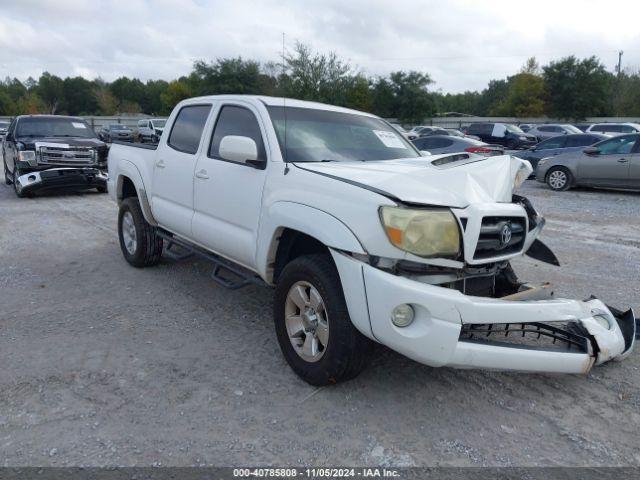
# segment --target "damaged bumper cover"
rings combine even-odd
[[[52,189],[64,188],[85,189],[100,187],[106,187],[108,178],[108,174],[103,170],[96,168],[92,168],[60,167],[26,173],[18,177],[17,181],[22,192],[27,193]]]
[[[622,359],[633,350],[636,334],[636,321],[633,311],[621,312],[608,307],[598,299],[583,301],[564,299],[534,300],[523,298],[501,299],[470,296],[453,289],[427,284],[389,273],[337,251],[332,251],[345,291],[346,300],[353,323],[362,333],[410,358],[427,365],[534,372],[587,373],[593,366],[614,359]],[[414,320],[408,327],[398,328],[391,321],[392,310],[400,304],[410,304],[414,312]]]

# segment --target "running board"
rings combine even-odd
[[[205,259],[213,263],[214,267],[211,277],[216,283],[226,288],[234,290],[253,284],[264,286],[266,285],[262,279],[248,270],[225,259],[218,255],[208,252],[203,249],[164,230],[158,229],[156,234],[168,243],[165,249],[165,255],[172,260],[178,261],[186,259],[196,255]],[[175,252],[176,246],[185,251],[185,253],[179,253]]]

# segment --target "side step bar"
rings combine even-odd
[[[234,290],[253,284],[255,285],[266,286],[263,280],[258,276],[242,267],[231,262],[218,255],[208,252],[201,248],[164,230],[157,229],[157,235],[167,242],[164,255],[173,260],[178,261],[186,259],[196,255],[205,259],[213,263],[214,267],[211,277],[218,284],[226,288]],[[175,251],[177,246],[185,252],[179,253]]]

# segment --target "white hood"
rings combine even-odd
[[[407,203],[463,208],[473,203],[511,202],[516,176],[523,180],[533,171],[529,162],[507,155],[488,157],[470,154],[467,159],[438,165],[438,160],[453,156],[449,154],[417,158],[383,161],[312,163],[298,163],[299,166],[305,169],[355,182],[386,192]]]

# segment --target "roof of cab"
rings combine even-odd
[[[377,118],[377,116],[369,113],[337,106],[316,102],[300,100],[282,97],[263,96],[255,95],[213,95],[190,98],[182,101],[179,105],[186,105],[205,101],[222,100],[233,100],[258,101],[268,106],[283,106],[284,103],[288,107],[315,109],[338,112],[356,114]]]

